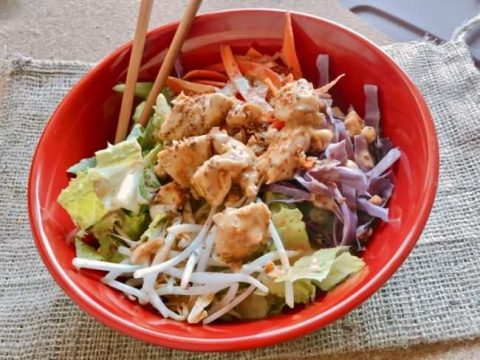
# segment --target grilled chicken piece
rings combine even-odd
[[[215,251],[221,260],[231,264],[238,264],[249,258],[257,251],[266,245],[268,237],[267,235],[270,218],[270,212],[267,206],[262,203],[254,203],[237,209],[227,208],[221,213],[216,214],[213,219],[217,227],[217,233],[215,241]]]
[[[258,192],[258,173],[254,166],[255,162],[255,155],[247,146],[223,132],[217,129],[213,129],[209,135],[212,136],[214,149],[217,154],[202,164],[194,174],[191,180],[191,184],[194,191],[197,195],[205,198],[210,205],[217,206],[221,204],[231,188],[233,184],[239,184],[244,194],[248,197],[255,196]]]
[[[260,156],[257,163],[257,167],[263,180],[268,184],[277,181],[291,179],[295,174],[301,165],[301,161],[304,156],[304,152],[307,151],[311,143],[311,128],[304,126],[293,128],[285,128],[278,132],[277,136],[268,147],[267,151]]]
[[[258,105],[251,103],[236,103],[230,110],[227,115],[226,120],[227,127],[232,129],[236,129],[245,128],[254,129],[262,126],[265,122],[262,108]]]
[[[169,141],[176,140],[180,140],[187,137],[206,134],[212,127],[220,125],[224,120],[228,112],[233,105],[235,100],[220,93],[204,94],[193,96],[188,96],[182,93],[173,101],[174,106],[170,114],[161,127],[159,135],[161,139]]]
[[[315,92],[312,84],[303,78],[287,84],[280,89],[271,102],[274,109],[274,116],[288,125],[308,125],[318,127],[324,124],[325,120],[321,113],[325,110],[325,105]]]
[[[199,167],[213,155],[213,151],[211,142],[211,138],[207,135],[203,135],[185,139],[184,141],[175,142],[170,146],[159,152],[158,157],[158,164],[156,170],[157,173],[165,172],[176,182],[182,187],[187,188],[190,186],[190,182],[193,175],[197,169]]]
[[[167,212],[176,212],[182,210],[184,206],[187,199],[187,195],[185,189],[182,189],[177,183],[172,181],[162,186],[156,195],[153,201],[154,205],[160,205]]]

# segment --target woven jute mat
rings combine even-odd
[[[0,359],[157,359],[162,358],[189,359],[213,359],[248,358],[263,359],[306,358],[328,353],[398,347],[449,340],[474,338],[480,335],[480,104],[480,75],[474,66],[462,37],[441,46],[425,42],[396,44],[384,48],[406,71],[421,90],[433,114],[439,138],[441,157],[440,183],[435,205],[421,240],[405,263],[387,284],[359,308],[333,324],[301,339],[271,347],[238,353],[191,353],[155,347],[119,334],[100,324],[80,310],[53,281],[38,255],[30,233],[26,202],[26,186],[32,153],[49,116],[67,92],[93,64],[73,62],[11,59],[3,63],[0,75],[0,348]]]

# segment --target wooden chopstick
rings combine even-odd
[[[116,131],[115,139],[115,143],[123,141],[126,135],[130,121],[133,104],[134,92],[143,55],[144,46],[152,8],[153,0],[142,0],[140,6],[136,29],[128,68],[124,94],[123,94],[119,118]]]
[[[190,0],[180,22],[173,39],[161,66],[147,100],[139,121],[142,126],[145,126],[148,121],[153,106],[159,93],[165,85],[167,79],[180,52],[181,48],[202,1],[200,0]]]

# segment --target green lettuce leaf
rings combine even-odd
[[[108,210],[95,191],[95,185],[93,180],[87,173],[81,172],[76,178],[71,180],[68,187],[62,190],[58,198],[59,205],[62,205],[69,214],[73,221],[82,229],[86,229],[98,222],[100,220],[107,214]]]
[[[305,224],[302,220],[303,215],[299,209],[292,205],[280,203],[274,203],[269,205],[272,215],[271,214],[272,220],[286,249],[289,250],[300,250],[309,251],[311,248]]]
[[[154,112],[147,124],[145,130],[146,143],[150,148],[161,142],[157,135],[161,125],[164,121],[171,113],[171,109],[164,95],[161,92],[156,99],[156,103],[154,107]]]
[[[97,251],[107,262],[114,262],[118,263],[124,259],[124,256],[118,253],[118,243],[116,239],[112,236],[105,236],[97,239],[100,245]]]
[[[330,290],[345,279],[350,275],[355,273],[361,270],[365,265],[364,261],[356,256],[352,255],[348,252],[345,252],[336,258],[328,275],[325,279],[318,284],[321,290],[326,291]]]
[[[77,175],[79,173],[88,170],[88,169],[96,166],[96,161],[95,157],[91,157],[89,158],[85,158],[81,160],[77,163],[68,168],[66,172]]]
[[[140,103],[135,109],[133,117],[133,121],[137,124],[133,128],[128,138],[136,138],[144,150],[149,150],[162,143],[162,142],[157,135],[162,123],[165,119],[170,114],[171,110],[170,106],[164,95],[160,93],[156,100],[156,104],[153,107],[153,112],[145,128],[141,127],[138,122],[145,106],[145,102]]]
[[[163,226],[168,218],[167,214],[164,212],[157,214],[143,234],[141,235],[140,240],[140,241],[144,242],[152,239],[156,239],[161,235],[163,228]]]
[[[341,246],[333,248],[323,249],[317,251],[311,255],[303,257],[296,261],[294,265],[290,269],[287,274],[281,275],[275,281],[295,281],[301,279],[308,279],[320,282],[322,281],[327,277],[338,254],[347,250],[349,247]]]
[[[97,252],[94,248],[87,244],[79,238],[76,238],[75,241],[76,257],[82,258],[83,259],[94,260],[103,261],[105,260],[103,256]]]
[[[294,296],[294,303],[302,303],[304,304],[309,303],[315,298],[316,288],[312,281],[303,279],[293,282]],[[284,282],[278,282],[276,278],[275,280],[264,274],[260,274],[258,278],[264,285],[268,287],[270,294],[274,295],[283,299],[285,296],[285,287]]]
[[[323,249],[317,251],[311,255],[300,258],[290,269],[287,273],[279,276],[275,280],[277,283],[288,280],[295,281],[306,279],[312,280],[318,286],[325,291],[329,290],[342,281],[350,275],[357,272],[365,266],[363,260],[351,254],[347,251],[348,247],[343,246],[339,246],[335,248]]]
[[[235,307],[235,309],[240,315],[242,319],[261,319],[266,317],[270,309],[270,305],[266,297],[252,293],[245,300]]]
[[[146,101],[143,101],[137,105],[134,110],[134,112],[132,116],[132,119],[136,125],[139,121],[146,103]]]
[[[95,190],[107,209],[112,210],[123,208],[138,214],[141,204],[148,204],[148,200],[141,195],[141,190],[144,185],[142,150],[140,144],[135,140],[127,140],[115,145],[110,145],[107,149],[101,150],[96,152],[96,156],[97,166],[88,170],[88,175],[92,177],[95,181]]]
[[[143,233],[145,232],[149,225],[150,218],[148,212],[149,211],[142,211],[137,214],[131,214],[133,213],[128,214],[124,212],[120,218],[118,225],[129,238],[134,241],[138,241]]]
[[[153,86],[153,82],[137,82],[135,85],[135,90],[134,92],[135,96],[146,100]],[[121,84],[114,85],[113,90],[120,93],[124,93],[125,89],[125,84],[121,83]]]
[[[111,213],[106,216],[97,222],[90,228],[89,232],[93,234],[95,238],[99,239],[110,235],[113,231],[115,223],[117,222],[119,218],[117,213]]]

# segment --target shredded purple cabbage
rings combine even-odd
[[[378,132],[380,121],[380,113],[378,101],[378,87],[374,85],[368,84],[364,86],[365,99],[366,97],[365,106],[365,117],[364,115],[365,124],[372,127]]]
[[[371,216],[379,218],[385,222],[388,222],[388,208],[385,208],[381,206],[375,205],[369,202],[367,199],[363,198],[359,198],[357,201],[359,209],[360,209],[364,211]]]
[[[326,127],[333,131],[333,140],[322,153],[315,154],[318,158],[313,168],[299,172],[295,177],[295,182],[280,182],[269,185],[266,190],[287,195],[289,199],[280,201],[291,202],[313,201],[316,206],[323,207],[334,214],[330,231],[307,216],[304,219],[310,239],[321,242],[330,246],[345,245],[351,246],[356,244],[357,250],[362,250],[364,241],[368,238],[377,219],[389,222],[389,210],[386,206],[392,195],[394,187],[391,168],[401,155],[400,151],[388,139],[380,137],[380,115],[377,86],[368,84],[364,86],[365,100],[365,112],[364,117],[365,125],[373,127],[376,131],[377,138],[374,144],[369,145],[363,135],[354,136],[353,143],[346,130],[344,122],[333,115],[330,102],[326,102]],[[329,57],[320,53],[315,62],[319,73],[319,86],[329,83],[328,69],[329,65]],[[382,199],[374,203],[368,199],[376,195]]]
[[[400,158],[401,154],[400,150],[397,148],[393,148],[369,171],[367,172],[367,176],[371,178],[380,176],[382,174],[390,168],[391,168],[396,161]]]
[[[308,201],[312,201],[312,194],[306,191],[300,189],[288,183],[284,182],[277,182],[279,183],[274,183],[266,186],[264,191],[268,191],[272,192],[286,195],[290,197],[289,199],[276,199],[270,202],[284,202],[288,203]]]
[[[317,57],[316,62],[316,66],[318,70],[319,76],[319,87],[320,87],[329,83],[329,55],[323,54],[319,54]]]
[[[373,166],[373,160],[369,151],[368,144],[364,136],[362,135],[356,135],[354,138],[354,159],[359,168],[365,171],[370,170]]]
[[[325,152],[326,159],[331,160],[336,160],[340,162],[340,164],[345,165],[348,159],[348,156],[346,148],[346,141],[344,140],[339,141],[341,142],[333,143],[329,144],[326,149]]]
[[[353,145],[344,125],[343,121],[342,121],[338,119],[334,119],[333,126],[334,124],[334,138],[336,142],[339,142],[343,140],[345,141],[345,148],[349,159],[353,159]]]

